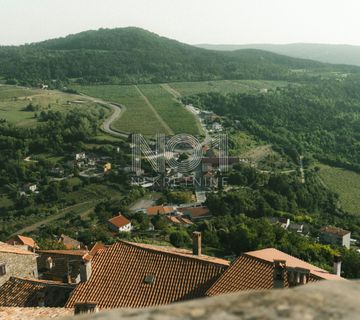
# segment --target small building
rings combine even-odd
[[[111,163],[108,162],[104,164],[103,169],[104,173],[106,173],[110,171],[111,171],[112,167]]]
[[[304,224],[299,223],[295,223],[291,222],[288,227],[288,230],[300,234],[304,233]]]
[[[12,245],[6,243],[0,242],[0,286],[10,279],[10,277],[34,278],[38,278],[37,260],[37,254]]]
[[[167,206],[159,205],[161,206],[156,206],[148,207],[146,210],[146,212],[148,216],[163,215],[168,215],[175,214],[177,213],[177,209],[173,206]]]
[[[283,229],[287,230],[289,227],[291,223],[291,220],[289,218],[281,217],[271,217],[269,218],[268,219],[269,223],[273,224],[277,224],[281,226]],[[296,228],[296,232],[298,229],[299,228]]]
[[[27,250],[31,252],[35,252],[35,250],[39,249],[38,245],[36,243],[32,238],[23,236],[22,235],[18,235],[9,239],[6,243],[11,245],[16,246],[25,250]]]
[[[166,219],[169,224],[177,225],[182,226],[188,227],[189,226],[193,225],[193,222],[190,220],[186,218],[179,216],[166,216]]]
[[[183,213],[183,215],[188,217],[192,220],[190,221],[197,221],[204,220],[210,218],[212,216],[209,210],[206,206],[201,206],[199,207],[189,207],[179,208],[179,211]]]
[[[30,183],[26,184],[24,187],[24,191],[27,192],[34,193],[36,192],[38,188],[36,184]]]
[[[75,159],[76,161],[85,160],[86,158],[86,153],[84,152],[79,152],[81,153],[76,153],[75,155]]]
[[[40,250],[36,252],[39,256],[37,262],[39,273],[39,278],[46,280],[60,281],[66,283],[79,283],[81,280],[81,272],[85,265],[86,259],[89,255],[89,252],[86,250]]]
[[[320,231],[320,236],[319,238],[321,243],[334,245],[339,246],[343,246],[349,249],[350,248],[351,236],[351,232],[343,229],[331,226],[325,226],[327,227],[323,227]]]
[[[131,221],[129,221],[126,217],[121,214],[118,215],[118,216],[111,218],[113,219],[108,220],[108,225],[111,230],[118,232],[129,232],[132,230],[132,226]]]
[[[66,249],[71,250],[83,249],[84,247],[84,245],[80,242],[77,240],[63,234],[59,237],[59,238],[58,242],[63,244],[66,248]]]

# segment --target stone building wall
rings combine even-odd
[[[0,277],[0,286],[4,284],[10,277],[15,276],[13,277],[32,278],[38,278],[37,265],[37,260],[36,262],[37,255],[34,254],[26,255],[10,253],[0,252],[0,264],[5,263],[6,267],[6,274]]]

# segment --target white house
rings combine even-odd
[[[84,152],[79,153],[75,154],[75,160],[77,161],[86,159],[86,153]]]
[[[120,214],[118,216],[111,218],[113,219],[108,220],[108,225],[111,230],[118,232],[130,232],[132,229],[133,228],[131,222],[127,218]]]

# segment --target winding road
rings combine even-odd
[[[122,132],[114,130],[111,127],[114,122],[119,119],[126,110],[126,106],[109,102],[96,98],[82,94],[80,95],[82,96],[93,102],[106,107],[110,107],[113,111],[112,115],[107,118],[102,125],[101,128],[103,131],[111,135],[116,136],[122,138],[127,138],[129,137],[129,133]]]

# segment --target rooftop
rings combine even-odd
[[[175,209],[175,208],[171,206],[164,206],[160,205],[162,206],[158,206],[148,207],[146,210],[147,214],[151,216],[153,215],[162,214],[169,214],[176,210]]]
[[[81,245],[81,243],[75,239],[72,238],[63,234],[62,234],[59,239],[59,242],[64,244],[67,249],[75,249],[80,247]]]
[[[266,249],[248,252],[240,256],[224,273],[210,289],[206,294],[210,296],[227,293],[245,290],[257,290],[272,289],[274,285],[274,260],[279,260],[286,261],[286,268],[298,268],[307,269],[310,271],[309,282],[315,282],[323,279],[330,280],[338,280],[343,279],[324,270],[292,256],[273,248]],[[289,286],[286,275],[284,282],[285,287]]]
[[[0,252],[4,253],[8,253],[24,255],[35,255],[35,253],[20,248],[12,245],[1,242],[0,243]]]
[[[199,257],[192,256],[187,252],[168,249],[147,245],[124,242],[119,242],[99,252],[92,258],[92,275],[88,281],[77,286],[65,307],[73,307],[78,302],[95,301],[99,308],[136,308],[166,304],[179,301],[203,297],[205,293],[226,268],[226,264],[216,260],[207,259],[203,256]]]
[[[39,306],[39,297],[41,296],[46,307],[63,307],[72,291],[73,291],[75,286],[53,281],[30,279],[12,277],[0,287],[0,307],[35,307]]]
[[[0,307],[0,319],[9,320],[25,320],[59,318],[67,316],[72,316],[74,312],[72,309],[60,308],[53,308],[39,307],[35,308],[23,307]]]
[[[8,240],[7,243],[11,245],[15,245],[19,243],[16,242],[22,243],[20,244],[26,245],[32,248],[36,248],[38,247],[35,241],[30,237],[22,236],[23,235],[18,235]]]
[[[119,228],[123,227],[131,223],[126,217],[120,214],[118,216],[114,217],[107,221],[116,227]]]
[[[350,233],[351,232],[340,228],[339,228],[331,226],[328,226],[321,228],[320,232],[332,234],[339,236],[344,236]]]

